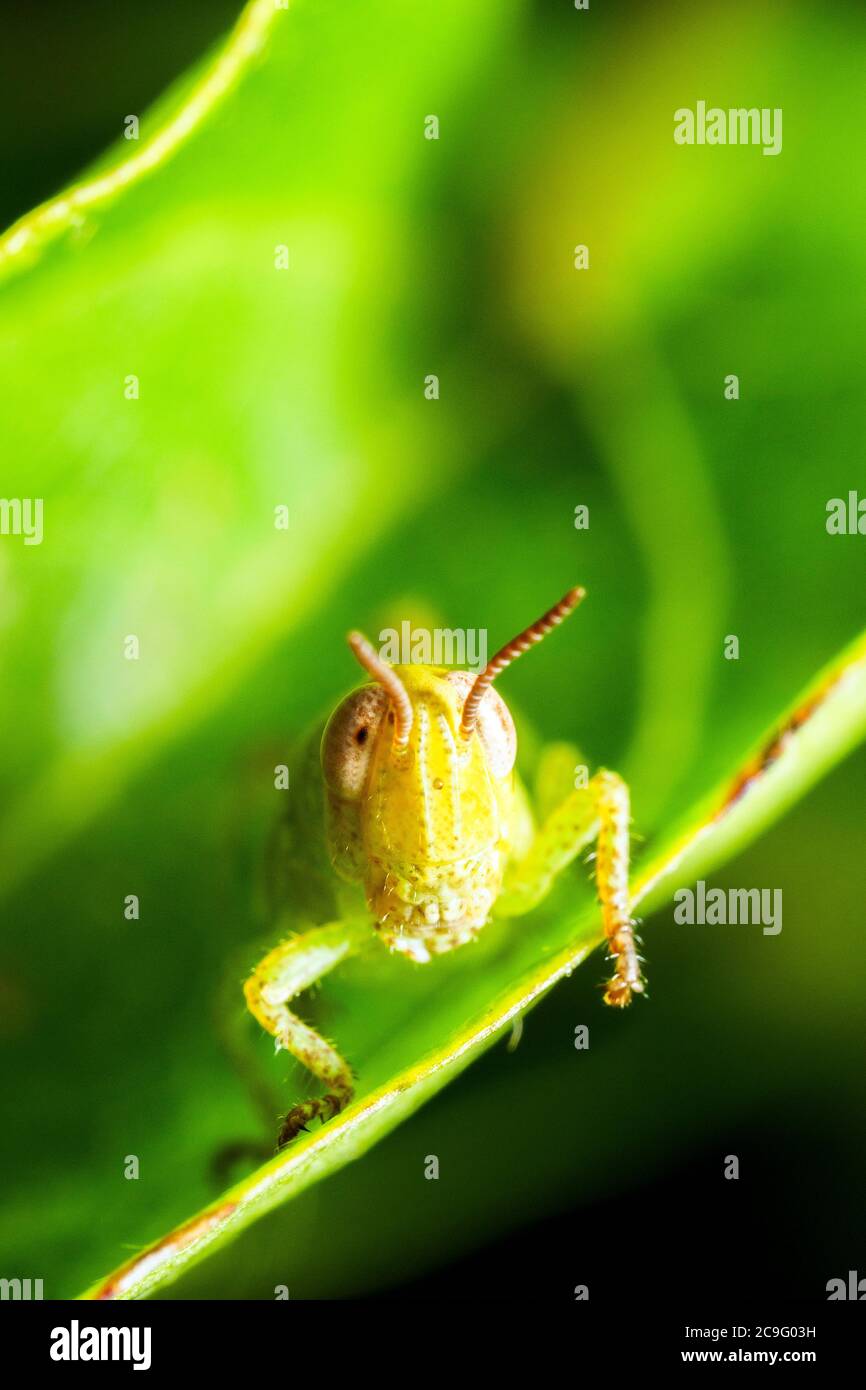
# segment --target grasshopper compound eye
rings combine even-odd
[[[321,745],[321,760],[325,783],[340,800],[357,801],[363,792],[373,747],[388,706],[388,693],[380,686],[369,686],[354,692],[341,702],[327,724]]]
[[[512,717],[504,701],[495,689],[488,687],[483,693],[477,709],[473,724],[484,750],[486,765],[491,775],[498,779],[506,777],[513,769],[516,757],[517,741]],[[476,679],[471,672],[453,671],[445,675],[445,680],[456,688],[464,707],[467,699],[475,684]]]

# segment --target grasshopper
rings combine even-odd
[[[322,828],[317,851],[294,849],[291,831],[277,852],[295,858],[293,882],[324,890],[334,918],[283,941],[263,959],[244,986],[247,1005],[259,1023],[321,1082],[327,1093],[296,1103],[286,1114],[277,1140],[280,1149],[315,1117],[325,1121],[348,1105],[353,1093],[352,1070],[334,1046],[288,1008],[292,999],[377,936],[387,948],[419,964],[473,941],[492,917],[518,917],[536,907],[558,876],[590,842],[597,841],[595,875],[613,973],[603,993],[606,1004],[622,1008],[645,989],[628,890],[630,806],[627,786],[616,773],[602,769],[583,786],[573,788],[537,828],[526,792],[515,773],[516,737],[512,716],[492,683],[509,664],[559,625],[584,597],[584,589],[576,588],[498,651],[479,674],[425,665],[389,665],[360,632],[350,632],[347,644],[371,680],[342,699],[307,758],[303,800],[293,813]]]

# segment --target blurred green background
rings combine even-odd
[[[216,1195],[207,1166],[221,1143],[254,1131],[254,1109],[221,1043],[220,1005],[269,940],[256,888],[280,752],[354,682],[343,633],[419,613],[504,640],[577,581],[590,593],[574,624],[506,676],[501,688],[544,738],[569,738],[631,780],[636,831],[648,841],[733,766],[812,674],[863,626],[864,538],[826,535],[826,500],[866,487],[864,170],[866,22],[858,8],[784,3],[574,7],[513,0],[298,0],[275,27],[267,55],[172,161],[0,286],[4,495],[45,498],[45,543],[0,538],[0,1014],[5,1122],[0,1139],[0,1273],[44,1278],[47,1297],[69,1296]],[[530,1015],[516,1053],[499,1046],[371,1154],[260,1223],[167,1291],[175,1297],[343,1297],[365,1295],[566,1296],[581,1281],[602,1297],[628,1271],[651,1301],[660,1281],[812,1297],[863,1257],[864,754],[861,750],[713,883],[783,888],[784,931],[675,926],[668,911],[646,925],[652,999],[620,1017],[601,1008],[597,955]],[[147,105],[221,39],[236,10],[193,3],[135,10],[77,3],[39,14],[12,6],[1,74],[5,221],[56,191],[117,139],[130,112],[151,128]],[[784,152],[676,147],[672,112],[694,102],[784,108]],[[364,1012],[364,971],[351,967],[324,987],[312,1011],[335,1036]],[[721,1181],[727,1153],[741,1156],[741,1182]],[[269,1061],[290,1098],[300,1073]],[[141,896],[141,921],[123,920],[126,894]],[[123,660],[125,634],[140,636],[141,661]],[[574,1052],[576,1024],[590,1024],[590,1052]],[[726,634],[739,635],[740,661],[722,659]],[[575,244],[590,246],[590,270],[574,271]],[[289,532],[273,529],[275,505],[290,507]],[[429,1153],[441,1158],[438,1184],[422,1177]],[[140,1157],[140,1181],[122,1177],[127,1154]],[[274,245],[285,243],[291,269],[274,271]],[[740,401],[722,395],[729,372],[740,376]],[[123,398],[128,373],[140,376],[140,400]],[[424,399],[427,374],[440,376],[440,400]],[[427,115],[440,117],[439,141],[423,138]],[[589,530],[572,525],[579,503],[590,506]]]

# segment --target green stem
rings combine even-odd
[[[254,59],[259,55],[276,17],[283,12],[273,0],[250,0],[225,45],[212,64],[195,84],[180,109],[147,140],[137,152],[42,204],[22,217],[0,237],[0,278],[32,263],[50,241],[65,230],[78,224],[84,213],[107,203],[118,193],[165,164],[234,88]]]

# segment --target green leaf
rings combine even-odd
[[[0,722],[17,733],[0,766],[0,889],[9,891],[107,808],[168,743],[226,700],[280,637],[314,613],[348,571],[396,522],[444,487],[472,454],[497,438],[508,419],[492,408],[495,382],[479,384],[472,419],[428,430],[421,367],[408,373],[392,352],[388,324],[414,252],[415,194],[426,150],[419,122],[405,118],[404,76],[447,94],[463,84],[464,46],[497,25],[489,2],[443,7],[437,16],[442,42],[429,46],[422,17],[407,16],[399,36],[403,72],[384,76],[360,141],[354,125],[369,83],[349,54],[396,44],[388,4],[353,10],[302,4],[287,14],[267,0],[253,0],[225,45],[142,119],[140,148],[125,140],[78,184],[23,218],[0,239],[0,365],[6,398],[4,495],[43,499],[45,545],[4,553],[2,621],[6,663],[21,673],[37,671],[50,642],[52,670],[33,682],[3,682]],[[314,76],[319,53],[331,45],[343,53],[338,110]],[[328,191],[352,151],[345,206],[331,206]],[[474,394],[477,371],[457,350],[448,363]],[[388,181],[395,163],[406,170],[406,201],[388,199]],[[141,662],[113,661],[130,631],[141,639]],[[275,142],[271,126],[291,90],[292,107]],[[275,250],[289,247],[289,270],[275,269]],[[289,530],[274,526],[279,506],[288,508]],[[125,395],[131,376],[138,378],[138,398]],[[383,326],[371,341],[371,318]],[[404,466],[409,439],[414,467]]]
[[[481,979],[492,998],[480,1007],[477,971],[455,1000],[455,980],[445,995],[450,1013],[466,1010],[468,1020],[450,1034],[446,1042],[408,1064],[358,1098],[328,1125],[298,1141],[202,1211],[88,1289],[82,1298],[138,1298],[152,1294],[273,1209],[362,1155],[458,1075],[555,984],[572,973],[600,941],[598,918],[593,908],[574,915],[564,912],[542,932],[526,932],[531,958],[518,973],[514,954],[486,963]],[[748,757],[740,769],[707,797],[646,867],[639,866],[633,889],[633,907],[652,912],[668,899],[675,885],[686,886],[757,836],[866,735],[866,633],[812,683]]]
[[[0,368],[4,385],[4,494],[45,497],[44,546],[0,537],[0,1035],[9,1124],[0,1138],[1,1263],[45,1276],[46,1296],[65,1297],[210,1202],[209,1156],[253,1125],[251,1102],[220,1049],[219,1030],[242,1013],[241,980],[271,942],[253,887],[273,809],[273,763],[354,679],[342,635],[433,608],[443,624],[478,626],[502,642],[575,581],[590,591],[578,624],[507,675],[502,692],[550,739],[566,739],[628,778],[636,828],[663,856],[718,810],[740,751],[862,621],[862,538],[825,533],[826,499],[847,494],[866,422],[861,340],[864,281],[863,180],[846,140],[827,141],[821,109],[841,131],[863,127],[862,30],[817,8],[802,26],[756,12],[725,28],[694,7],[673,25],[585,25],[566,5],[550,23],[526,0],[442,0],[432,13],[412,0],[293,0],[261,50],[150,175],[40,231],[0,283]],[[622,1019],[599,1007],[591,1058],[576,1083],[570,1031],[603,972],[593,964],[537,1010],[515,1055],[497,1048],[373,1151],[199,1263],[170,1292],[260,1297],[286,1278],[305,1297],[381,1288],[548,1211],[625,1189],[655,1150],[658,1168],[808,1074],[810,1112],[831,1091],[840,1116],[862,1107],[857,1070],[837,1065],[857,1048],[866,937],[850,930],[862,904],[858,818],[864,763],[858,756],[731,872],[785,885],[786,932],[774,938],[652,931],[648,949],[653,1002]],[[350,1057],[368,1099],[486,1016],[492,1005],[591,945],[598,928],[587,876],[576,870],[519,931],[491,927],[477,947],[414,973],[384,955],[351,962],[304,1005]],[[786,106],[786,152],[677,150],[669,114],[706,80],[710,52],[715,99]],[[784,784],[761,778],[656,888],[659,903],[712,853],[733,854],[798,786],[793,763]],[[143,116],[141,145],[120,141],[79,184],[119,166],[176,118],[219,60],[221,47]],[[305,1083],[247,1021],[245,1033],[286,1107]],[[446,1156],[448,1219],[417,1175],[418,1142]],[[20,158],[40,159],[40,133],[5,124]],[[849,709],[823,751],[834,758],[859,726]],[[575,275],[570,250],[578,238],[593,247],[591,274]],[[272,270],[275,244],[289,244],[293,267],[282,280]],[[122,661],[126,633],[142,636],[142,661]],[[141,895],[141,921],[122,919],[126,893]],[[739,634],[741,660],[722,659],[724,633]],[[591,530],[572,529],[575,503],[591,506]],[[274,504],[290,506],[290,532],[274,533]],[[740,373],[742,399],[722,399],[727,372]],[[426,112],[441,115],[442,139],[423,139]],[[441,400],[422,398],[427,372],[440,374]],[[125,373],[140,375],[141,399],[123,399]],[[125,1155],[141,1159],[141,1182],[123,1180]]]

